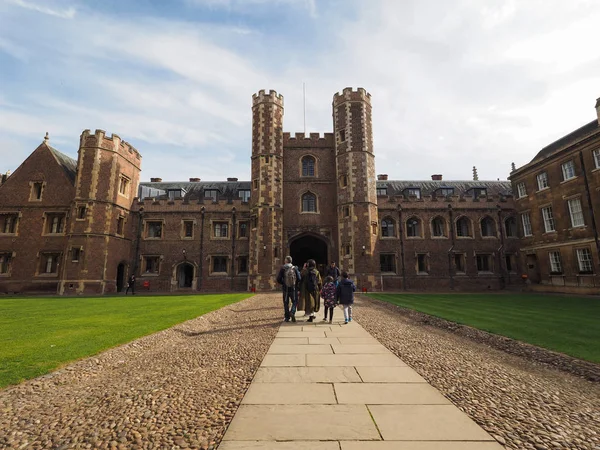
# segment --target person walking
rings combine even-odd
[[[336,295],[337,293],[336,286],[332,277],[328,275],[325,279],[323,287],[321,291],[321,295],[324,300],[324,317],[323,321],[327,321],[328,313],[329,315],[329,323],[332,323],[333,315],[334,310],[336,305]]]
[[[301,279],[301,275],[296,266],[292,265],[292,256],[285,256],[285,263],[280,270],[277,277],[277,282],[282,285],[283,294],[284,316],[285,323],[291,321],[296,322],[295,316],[298,302],[297,291],[297,285]],[[290,309],[290,300],[291,302],[291,312]]]
[[[135,275],[132,274],[129,278],[126,291],[126,296],[131,288],[132,294],[133,295],[135,295],[135,281],[136,283]]]
[[[340,269],[337,267],[335,262],[332,262],[328,268],[327,269],[326,276],[330,276],[332,277],[336,287],[338,286],[340,274]]]
[[[304,317],[310,315],[306,311],[306,301],[305,303],[306,295],[306,290],[304,282],[307,276],[308,272],[308,264],[305,262],[302,269],[300,273],[301,279],[298,285],[298,301],[297,310],[305,311]]]
[[[305,297],[304,295],[305,308],[305,312],[309,317],[308,322],[313,322],[316,316],[316,312],[320,311],[320,293],[322,286],[322,279],[316,267],[316,263],[314,259],[310,259],[307,263],[306,276],[301,280],[304,287]]]
[[[349,279],[348,273],[344,270],[341,275],[342,279],[339,284],[337,288],[337,296],[336,294],[337,301],[343,305],[345,324],[347,324],[352,321],[352,306],[354,302],[354,292],[356,291],[356,287],[353,281]]]

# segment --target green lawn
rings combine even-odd
[[[574,297],[532,294],[379,294],[372,293],[370,297],[470,326],[590,361],[600,364],[600,300],[592,297]]]
[[[249,297],[248,292],[238,294],[173,296],[131,296],[79,298],[0,298],[0,388],[45,374],[68,362],[89,356],[115,346],[164,329]]]

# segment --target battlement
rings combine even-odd
[[[133,204],[132,210],[146,213],[157,212],[155,213],[168,211],[169,213],[178,212],[186,213],[195,212],[200,212],[204,209],[205,212],[231,213],[233,207],[238,212],[250,212],[250,202],[243,202],[240,198],[230,199],[221,199],[215,202],[210,197],[204,198],[190,197],[186,199],[179,197],[172,200],[166,197],[149,197],[141,199],[136,197]]]
[[[420,199],[413,195],[397,195],[388,197],[388,202],[393,203],[418,203],[422,204],[433,203],[439,203],[458,204],[454,206],[460,208],[466,206],[465,203],[469,205],[473,208],[496,208],[498,203],[505,203],[508,201],[512,201],[513,197],[512,194],[505,195],[499,194],[494,194],[486,196],[474,197],[471,195],[463,195],[441,196],[424,195]]]
[[[104,130],[96,129],[93,135],[90,131],[91,130],[87,129],[82,132],[80,139],[80,147],[88,147],[106,149],[120,154],[128,160],[133,160],[139,164],[141,161],[141,155],[132,145],[127,142],[122,140],[118,135],[113,133],[111,136],[106,136],[106,132]]]
[[[293,136],[288,132],[283,132],[283,147],[333,147],[335,142],[333,133],[325,133],[322,135],[319,133],[310,133],[308,137],[304,132],[296,132]]]
[[[263,103],[274,103],[281,107],[284,105],[284,100],[283,95],[279,94],[274,90],[269,90],[268,95],[264,90],[260,90],[257,94],[253,94],[252,98],[253,106]]]
[[[334,106],[341,104],[348,101],[362,101],[371,104],[371,95],[365,89],[360,87],[355,90],[350,87],[346,87],[340,94],[339,92],[334,94],[333,101]]]

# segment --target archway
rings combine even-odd
[[[328,252],[327,243],[322,239],[316,236],[310,235],[304,235],[292,241],[290,245],[290,255],[293,259],[293,263],[301,269],[303,264],[309,259],[313,259],[316,261],[319,272],[323,274],[328,263]]]
[[[188,263],[183,263],[178,266],[177,272],[178,288],[191,288],[192,286],[194,275],[194,266]]]
[[[125,265],[124,263],[120,263],[117,268],[117,275],[116,280],[117,292],[122,292],[123,288],[125,285]]]

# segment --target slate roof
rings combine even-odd
[[[432,195],[437,190],[443,188],[454,188],[455,195],[465,194],[475,188],[485,188],[487,191],[487,195],[513,195],[510,181],[451,181],[417,180],[413,181],[395,180],[377,180],[377,188],[382,188],[387,187],[387,195],[391,196],[396,195],[402,195],[407,188],[419,188],[422,196]]]
[[[48,148],[55,158],[60,166],[61,166],[73,184],[75,183],[76,176],[77,172],[77,162],[68,156],[64,154],[52,147],[46,143],[47,148]]]
[[[600,127],[598,120],[595,120],[587,124],[561,138],[545,147],[540,151],[537,154],[530,162],[530,164],[539,161],[548,157],[558,150],[568,145],[572,144],[585,137],[597,131]]]
[[[209,181],[203,182],[140,182],[140,194],[143,190],[143,187],[160,190],[166,192],[169,190],[177,190],[181,189],[185,191],[184,200],[191,197],[204,198],[204,190],[219,190],[218,199],[235,199],[239,198],[238,190],[251,190],[251,181],[245,181],[215,182]],[[139,195],[142,199],[144,197]]]

